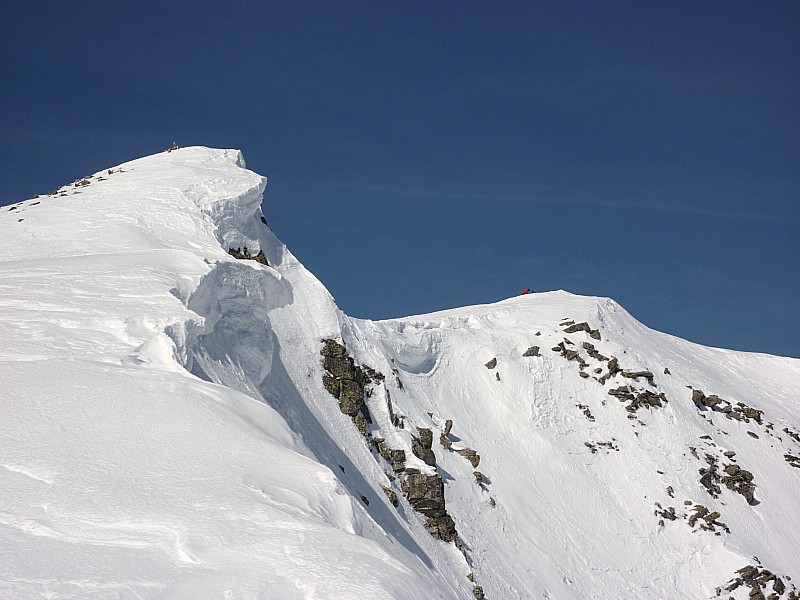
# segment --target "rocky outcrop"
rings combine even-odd
[[[431,430],[426,428],[418,428],[419,436],[420,437],[412,436],[412,450],[413,454],[422,460],[429,466],[436,466],[436,459],[432,447],[433,434]]]
[[[666,396],[662,393],[657,394],[647,390],[637,390],[628,386],[622,386],[608,391],[608,394],[614,396],[621,402],[626,402],[630,403],[624,408],[630,413],[634,413],[641,408],[662,407],[664,403],[668,402]]]
[[[697,389],[693,389],[691,399],[700,412],[707,409],[724,414],[726,418],[743,422],[750,423],[751,420],[762,425],[763,411],[748,406],[742,402],[738,402],[734,404],[715,395],[706,396],[702,390]]]
[[[457,449],[456,448],[455,452],[469,460],[473,467],[476,468],[480,463],[480,457],[478,453],[474,450],[467,448]]]
[[[539,346],[531,346],[523,353],[523,357],[534,357],[539,356],[539,352],[540,350]]]
[[[372,423],[372,419],[365,401],[365,384],[367,380],[363,370],[355,364],[354,360],[349,356],[345,347],[332,339],[324,339],[321,353],[326,374],[322,378],[325,389],[338,400],[340,411],[350,417],[364,437],[369,437],[368,424]]]
[[[230,248],[227,253],[237,259],[254,260],[266,266],[269,266],[268,260],[261,249],[256,255],[251,255],[246,245],[244,248],[240,247],[236,249]]]
[[[489,361],[485,364],[486,368],[491,370],[495,368],[497,364],[497,358],[495,357]]]
[[[754,496],[755,486],[752,484],[754,477],[752,473],[741,468],[735,464],[729,464],[723,470],[725,475],[720,478],[722,482],[727,488],[740,494],[747,500],[748,504],[752,505],[756,503]]]
[[[402,488],[409,502],[414,509],[426,517],[425,529],[438,539],[448,542],[457,541],[458,538],[454,522],[447,512],[445,506],[444,487],[441,474],[429,475],[414,469],[408,469],[402,481]]]
[[[580,331],[583,331],[589,334],[593,339],[600,340],[601,338],[599,331],[591,328],[587,322],[583,322],[567,326],[564,330],[565,333],[576,333]]]
[[[588,355],[592,358],[599,361],[606,361],[609,359],[598,352],[593,344],[588,342],[583,342],[582,346],[587,352]]]
[[[750,587],[749,600],[776,600],[780,598],[785,598],[789,600],[800,600],[796,587],[791,582],[787,585],[784,579],[759,565],[748,565],[735,572],[736,576],[723,586],[716,589],[716,596],[721,596],[723,592],[730,593],[740,587]],[[765,597],[765,593],[770,594]]]
[[[622,376],[626,378],[633,379],[644,378],[648,380],[652,385],[653,381],[654,375],[651,371],[642,370],[644,371],[623,371]]]

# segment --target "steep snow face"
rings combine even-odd
[[[225,252],[229,246],[246,246],[255,255],[261,249],[275,266],[287,261],[287,255],[261,221],[260,203],[265,179],[245,169],[238,151],[189,148],[137,160],[96,174],[47,197],[32,199],[0,213],[4,244],[0,266],[0,381],[2,416],[0,420],[0,597],[9,598],[342,598],[418,596],[452,597],[430,561],[374,530],[365,536],[372,520],[331,470],[318,461],[282,417],[260,396],[258,385],[274,371],[276,351],[267,313],[293,301],[292,287],[277,271],[253,261],[237,261]]]
[[[0,258],[0,386],[4,419],[0,419],[0,595],[18,598],[475,598],[634,598],[789,597],[795,590],[800,522],[800,440],[797,399],[800,360],[706,348],[650,330],[610,300],[555,292],[512,298],[496,304],[379,322],[351,319],[339,310],[327,291],[272,234],[259,208],[266,180],[247,170],[238,151],[187,148],[127,163],[0,212],[6,246]],[[432,491],[442,481],[445,505],[414,486],[424,481]],[[437,540],[427,530],[449,539],[449,517],[458,533],[454,543]]]
[[[473,567],[488,597],[625,598],[709,598],[732,583],[738,569],[751,565],[781,576],[787,598],[792,589],[787,576],[798,577],[800,510],[800,471],[789,457],[799,455],[797,392],[800,379],[800,360],[706,348],[645,328],[611,300],[553,292],[512,298],[499,303],[383,322],[356,321],[345,339],[360,361],[395,374],[386,380],[395,409],[416,427],[430,428],[443,445],[435,449],[439,471],[447,474],[446,498]],[[456,452],[468,447],[481,456],[477,467]],[[753,588],[744,584],[723,596],[747,597]],[[722,399],[693,402],[694,389]],[[762,581],[765,596],[775,592],[765,577]],[[614,358],[621,369],[608,377]]]

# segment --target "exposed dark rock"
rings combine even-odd
[[[450,449],[452,445],[452,443],[449,438],[446,434],[442,433],[439,440],[440,441],[440,445],[446,449]]]
[[[495,357],[485,364],[486,368],[491,370],[495,368],[497,364],[497,358]]]
[[[587,322],[583,322],[574,324],[567,327],[564,331],[566,333],[576,333],[580,331],[584,331],[588,333],[591,332],[591,328]]]
[[[446,542],[458,542],[458,536],[454,521],[450,515],[446,514],[438,517],[429,517],[426,519],[425,528],[433,537]]]
[[[347,357],[347,352],[345,347],[332,339],[323,339],[323,347],[321,351],[321,354],[326,357]]]
[[[734,464],[731,464],[724,467],[725,476],[721,476],[721,482],[725,484],[727,488],[742,495],[750,505],[756,504],[754,496],[755,486],[752,482],[754,478],[752,473]]]
[[[475,468],[479,465],[480,461],[480,457],[478,453],[474,450],[467,448],[454,450],[459,454],[468,459],[474,468]]]
[[[412,452],[426,464],[430,466],[436,466],[436,461],[435,455],[432,449],[432,430],[425,428],[418,428],[419,436],[420,437],[412,436]]]
[[[652,383],[653,377],[654,379],[654,374],[650,371],[642,370],[644,371],[639,371],[631,372],[623,371],[622,374],[623,377],[632,379],[643,378],[648,379]]]
[[[390,488],[385,486],[380,486],[393,506],[397,507],[399,503],[397,493]]]
[[[562,351],[562,355],[568,360],[572,360],[578,357],[579,353],[576,351],[564,348]]]
[[[475,478],[477,484],[479,484],[479,485],[483,483],[483,474],[479,471],[474,471],[473,474]]]
[[[264,265],[269,266],[268,261],[262,250],[259,250],[258,254],[252,256],[245,245],[244,249],[240,247],[236,249],[230,247],[227,253],[237,259],[254,260]]]
[[[415,469],[407,469],[407,476],[402,483],[403,489],[412,507],[427,517],[441,517],[446,515],[443,483],[440,474],[430,475],[422,473]]]
[[[361,411],[364,406],[364,390],[362,385],[358,382],[347,379],[343,379],[339,382],[341,387],[339,401],[340,410],[345,414],[352,416],[356,415]]]
[[[366,419],[360,415],[351,416],[353,421],[359,431],[364,437],[368,437],[369,433]]]
[[[340,411],[352,417],[355,424],[365,437],[369,435],[367,425],[372,422],[371,416],[364,399],[365,395],[365,376],[361,368],[356,366],[353,360],[342,345],[331,339],[325,339],[320,353],[323,357],[323,366],[328,373],[323,374],[322,381],[325,388],[329,393],[338,399]]]
[[[334,377],[327,375],[323,375],[323,384],[327,391],[332,395],[337,398],[339,397],[341,387],[339,381]]]
[[[788,453],[784,455],[785,460],[789,463],[789,465],[793,467],[800,468],[800,457],[794,456]]]
[[[534,357],[539,356],[539,352],[540,350],[539,346],[531,346],[523,354],[524,357]]]
[[[485,595],[482,586],[477,585],[473,587],[473,595],[477,600],[481,600],[485,599]]]
[[[601,361],[606,361],[609,359],[601,354],[595,349],[594,345],[588,342],[583,342],[582,346],[587,352],[588,355],[596,360]]]
[[[451,431],[453,426],[453,422],[451,419],[447,419],[445,422],[444,435],[449,435]]]
[[[589,420],[593,422],[595,421],[595,419],[588,407],[589,406],[578,403],[580,404],[576,404],[576,405],[583,413],[585,417]]]
[[[631,390],[628,386],[621,386],[617,388],[609,390],[607,394],[614,396],[622,402],[636,399],[634,395]]]
[[[404,450],[400,449],[389,449],[390,462],[394,472],[400,472],[405,470],[406,455]]]
[[[671,375],[670,369],[665,367],[664,370],[664,374],[667,375]]]

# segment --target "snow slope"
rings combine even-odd
[[[0,211],[0,411],[0,598],[475,598],[711,598],[737,578],[742,582],[721,597],[792,597],[800,563],[800,418],[798,414],[799,360],[707,348],[649,330],[612,301],[557,292],[528,295],[497,303],[381,322],[350,319],[267,227],[260,208],[265,179],[247,170],[239,151],[186,148],[133,161]],[[363,410],[353,419],[329,392],[333,361],[320,355],[331,339],[369,376],[363,384]],[[414,475],[444,481],[444,499],[459,538],[449,543],[431,536],[408,484]],[[385,449],[405,452],[404,470],[393,469]],[[419,447],[427,430],[432,436],[433,466]]]

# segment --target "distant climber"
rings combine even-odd
[[[176,141],[173,141],[171,146],[168,150],[167,148],[167,152],[172,152],[170,151],[176,150],[180,148],[177,144]]]
[[[526,288],[522,291],[522,295],[526,295],[532,293],[532,291],[531,290]]]

